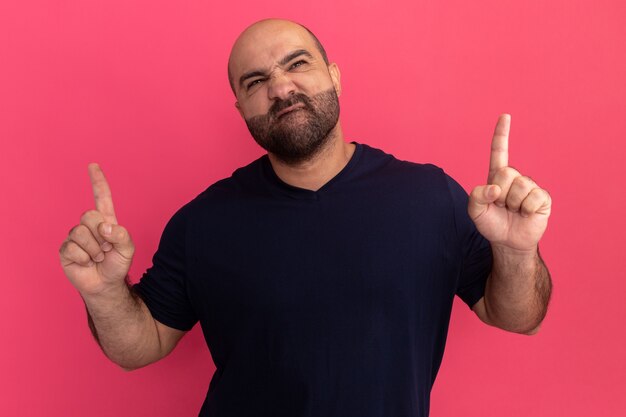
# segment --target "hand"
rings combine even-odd
[[[551,209],[551,198],[548,192],[538,186],[531,178],[522,175],[516,170],[508,165],[508,140],[510,128],[510,115],[504,114],[499,117],[492,141],[489,173],[486,185],[476,187],[470,195],[468,209],[469,216],[474,222],[478,230],[491,244],[519,251],[534,251],[546,228]]]
[[[134,252],[134,246],[126,229],[117,224],[110,189],[102,171],[97,164],[89,164],[89,170],[95,201],[96,209],[85,212],[82,216],[79,224],[72,228],[67,239],[63,243],[60,249],[60,259],[65,274],[82,295],[97,295],[110,288],[125,285],[125,279],[129,270]]]

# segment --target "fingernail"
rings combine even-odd
[[[105,252],[107,252],[111,250],[112,248],[112,244],[108,242],[105,242],[101,244],[101,249]]]
[[[102,252],[97,255],[96,256],[94,259],[95,262],[101,262],[103,261],[105,257],[103,253]]]
[[[500,207],[501,208],[505,207],[505,204],[501,202],[495,202],[496,206]]]
[[[112,231],[112,227],[111,224],[104,224],[103,227],[103,231],[105,235],[110,235]]]

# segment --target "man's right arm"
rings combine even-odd
[[[136,369],[161,359],[172,351],[185,332],[164,325],[153,318],[144,302],[133,292],[126,279],[134,252],[134,245],[126,229],[118,224],[114,211],[110,190],[103,173],[96,164],[90,164],[89,169],[97,209],[85,212],[81,218],[80,223],[72,229],[60,249],[60,259],[64,272],[70,281],[79,292],[85,303],[92,332],[105,353],[111,360],[127,370]]]
[[[165,325],[154,319],[145,304],[128,283],[124,286],[96,296],[83,296],[87,312],[89,329],[107,357],[124,369],[130,371],[157,361],[168,355],[173,349],[186,332]]]

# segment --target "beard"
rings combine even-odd
[[[285,100],[277,101],[271,106],[267,114],[256,116],[246,119],[246,123],[253,138],[262,148],[284,162],[291,165],[309,160],[323,149],[332,137],[332,132],[337,124],[339,117],[339,103],[336,91],[332,88],[328,90],[309,97],[301,93],[296,93]],[[279,112],[296,104],[301,104],[301,107],[278,116]]]

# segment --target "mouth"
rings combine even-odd
[[[277,118],[277,119],[286,114],[291,112],[296,111],[305,107],[305,103],[297,103],[284,109],[277,113],[275,117]]]

